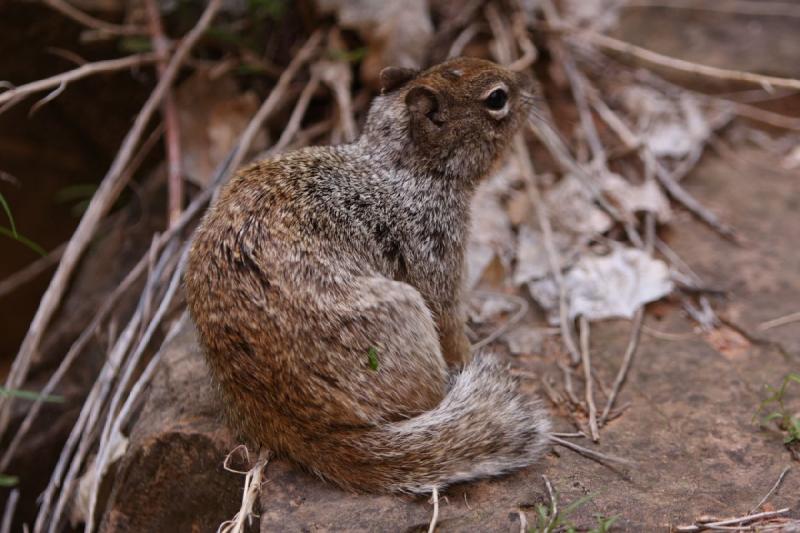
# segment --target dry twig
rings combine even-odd
[[[0,523],[0,533],[11,533],[11,527],[15,510],[20,494],[19,489],[13,489],[10,493],[6,502],[2,520]]]
[[[434,533],[438,519],[439,513],[439,500],[438,487],[434,486],[432,488],[432,500],[434,508],[432,517],[428,529],[428,533]]]
[[[19,99],[31,94],[55,88],[98,73],[111,72],[153,63],[159,59],[156,53],[143,53],[115,59],[87,63],[75,69],[40,80],[16,87],[12,87],[0,94],[0,106]],[[7,105],[2,110],[8,109]]]
[[[743,71],[714,67],[672,57],[649,50],[645,48],[598,33],[582,30],[569,25],[560,24],[552,26],[556,29],[569,32],[581,41],[593,44],[601,48],[637,58],[648,63],[691,74],[728,81],[743,82],[757,85],[769,90],[774,87],[800,90],[800,79],[786,78],[762,75]]]
[[[249,522],[254,514],[254,506],[258,498],[262,484],[263,475],[270,458],[270,450],[262,449],[254,466],[248,472],[243,472],[231,469],[227,464],[231,456],[239,447],[237,447],[226,458],[224,464],[225,469],[232,472],[245,474],[245,478],[242,501],[240,508],[233,519],[222,523],[217,530],[217,533],[243,533],[246,531],[245,526],[245,521]],[[248,450],[244,447],[246,455]]]
[[[589,322],[582,314],[579,318],[580,342],[585,385],[585,397],[587,405],[589,417],[589,424],[592,440],[596,443],[599,439],[599,431],[597,419],[597,410],[594,400],[591,358],[589,348],[589,340],[590,330]]]
[[[44,4],[61,13],[71,19],[103,35],[130,36],[143,35],[147,33],[146,29],[135,26],[114,24],[96,18],[76,8],[63,0],[43,0]]]
[[[760,507],[765,503],[766,503],[769,498],[779,487],[788,472],[792,467],[788,466],[783,469],[776,482],[760,501],[752,508],[748,514],[752,515],[757,512]]]
[[[754,522],[776,518],[789,512],[790,508],[784,508],[779,510],[770,512],[765,512],[713,522],[696,523],[688,526],[680,526],[675,528],[675,532],[686,533],[691,533],[706,530],[723,528],[727,526],[735,526],[733,530],[742,530],[744,524],[750,524]]]
[[[786,315],[767,321],[758,324],[757,329],[760,331],[765,331],[774,328],[790,324],[796,322],[800,321],[800,312],[797,312]]]
[[[182,209],[183,189],[183,182],[181,170],[181,158],[180,129],[177,110],[171,86],[165,92],[161,105],[165,128],[165,147],[167,156],[168,182],[168,224],[173,225],[177,220]],[[145,0],[145,5],[148,21],[148,26],[154,50],[158,57],[157,69],[160,77],[164,75],[167,64],[169,48],[168,41],[165,35],[158,5],[155,0]]]

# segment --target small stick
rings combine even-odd
[[[518,159],[521,165],[526,183],[525,188],[535,209],[539,225],[542,232],[549,265],[552,275],[559,289],[559,323],[562,335],[562,339],[570,355],[573,364],[577,364],[581,358],[574,340],[569,322],[566,298],[566,290],[561,269],[561,261],[559,252],[554,243],[553,233],[546,206],[542,199],[535,181],[535,175],[528,151],[522,136],[518,134],[514,141]]]
[[[22,285],[34,279],[40,274],[55,264],[59,261],[66,247],[66,243],[63,243],[44,256],[39,258],[1,281],[0,282],[0,298],[1,298],[12,292]]]
[[[790,314],[767,321],[758,324],[757,329],[760,331],[765,331],[773,328],[783,326],[795,322],[800,321],[800,312],[796,312]]]
[[[543,530],[545,532],[550,532],[552,529],[558,514],[558,505],[556,496],[555,496],[553,488],[549,480],[546,475],[542,475],[550,501],[550,515],[548,521]]]
[[[299,129],[311,99],[314,93],[319,86],[319,77],[316,73],[312,71],[312,77],[304,88],[299,97],[288,122],[276,144],[268,151],[270,155],[281,152],[287,146]]]
[[[591,358],[589,348],[589,323],[585,316],[580,315],[579,322],[581,353],[584,372],[585,390],[585,396],[589,413],[589,424],[592,440],[597,443],[599,439],[599,431],[597,417],[597,409],[594,401],[593,388],[593,382],[591,374]]]
[[[604,425],[608,418],[617,396],[621,388],[625,381],[639,343],[641,336],[644,314],[644,307],[640,307],[636,312],[634,316],[629,339],[625,352],[622,364],[618,372],[613,385],[612,390],[608,398],[599,421],[599,425]]]
[[[466,46],[479,32],[481,30],[479,23],[473,22],[464,29],[453,42],[448,52],[447,58],[450,59],[460,56]]]
[[[518,514],[520,522],[520,533],[528,533],[528,524],[526,515],[522,510],[518,510]]]
[[[167,155],[168,182],[168,225],[174,225],[181,213],[183,197],[183,182],[181,170],[181,152],[179,119],[171,87],[166,90],[162,101],[161,110],[164,119],[165,131],[164,141]],[[157,68],[159,76],[163,76],[167,65],[169,45],[165,35],[158,5],[155,0],[145,0],[145,5],[148,21],[148,26],[154,51],[159,57]]]
[[[158,60],[157,54],[151,53],[143,53],[110,60],[99,61],[85,64],[75,69],[40,80],[8,89],[0,94],[0,106],[12,100],[34,93],[56,88],[62,85],[99,73],[116,71],[152,63]]]
[[[784,478],[791,468],[790,466],[786,466],[783,470],[775,483],[767,493],[758,503],[754,508],[750,510],[749,515],[753,515],[769,498],[778,488],[782,482]]]
[[[696,75],[728,81],[746,82],[760,86],[768,90],[775,87],[800,90],[800,79],[786,78],[762,75],[749,72],[715,67],[675,58],[623,41],[601,34],[589,31],[584,31],[570,25],[560,24],[553,28],[571,32],[580,39],[598,46],[603,49],[617,52],[625,55],[632,56],[645,62]]]
[[[11,533],[11,527],[14,514],[20,494],[20,489],[13,489],[7,499],[4,511],[2,521],[0,524],[0,533]]]
[[[570,400],[572,404],[576,406],[580,404],[580,402],[577,397],[574,391],[572,379],[572,370],[568,367],[557,360],[557,365],[562,372],[564,379],[564,383],[565,389]]]
[[[232,519],[222,523],[217,529],[217,533],[245,533],[246,529],[245,525],[245,521],[250,519],[254,515],[253,508],[258,498],[262,483],[264,472],[270,458],[270,452],[266,449],[262,449],[258,459],[254,466],[245,474],[245,480],[241,505],[239,510]],[[226,458],[224,467],[228,470],[236,472],[235,470],[231,470],[226,466],[230,454]],[[246,447],[244,452],[247,453]]]
[[[800,11],[796,4],[764,0],[752,1],[733,0],[723,3],[719,3],[713,0],[709,2],[694,0],[669,0],[668,2],[656,0],[629,0],[619,6],[625,8],[656,8],[679,9],[755,15],[785,17],[800,17]]]
[[[578,445],[570,441],[558,437],[550,433],[549,439],[553,442],[586,457],[596,461],[607,466],[611,464],[629,465],[632,463],[628,460],[624,459],[592,450]]]
[[[61,13],[71,19],[89,28],[106,35],[114,35],[129,36],[142,35],[147,33],[146,29],[135,26],[114,24],[104,21],[87,14],[62,0],[43,0],[44,4]]]
[[[550,434],[554,436],[561,438],[586,438],[587,436],[584,432],[580,431],[576,432],[566,433],[560,433],[556,432]]]
[[[432,499],[434,508],[432,517],[428,529],[428,533],[434,533],[438,519],[439,513],[439,500],[438,487],[433,486],[432,491]]]
[[[779,510],[770,512],[765,512],[713,522],[705,523],[697,523],[687,526],[680,526],[675,528],[675,532],[686,533],[691,533],[713,528],[735,525],[741,525],[751,523],[760,520],[775,518],[780,516],[789,512],[790,508],[784,508]]]

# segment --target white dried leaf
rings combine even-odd
[[[570,317],[583,316],[590,320],[597,320],[615,317],[631,318],[637,309],[645,304],[659,299],[671,292],[673,286],[668,266],[662,261],[655,259],[638,249],[622,247],[617,247],[607,256],[583,256],[566,274],[564,280]]]
[[[208,70],[200,69],[177,89],[176,102],[180,126],[181,160],[182,169],[188,180],[201,187],[208,186],[215,170],[234,146],[258,108],[258,99],[253,92],[240,93],[233,76],[212,77]],[[255,151],[265,148],[266,136],[260,131],[251,147]]]
[[[481,324],[490,322],[504,314],[516,311],[519,305],[512,300],[499,294],[488,293],[478,301],[472,300],[470,307],[470,321]]]
[[[601,234],[610,229],[613,224],[611,217],[593,203],[591,191],[589,191],[579,178],[572,174],[568,174],[552,189],[545,194],[544,198],[555,226],[579,234],[590,236]]]
[[[336,13],[340,28],[356,30],[366,44],[367,54],[362,63],[361,73],[364,80],[375,86],[381,70],[387,66],[398,66],[412,68],[421,68],[427,56],[434,29],[427,0],[408,0],[401,2],[388,2],[384,0],[315,0],[318,7],[323,14]]]
[[[543,234],[527,225],[521,225],[519,229],[517,239],[516,264],[513,281],[518,286],[550,275],[551,269]],[[554,245],[559,255],[562,267],[572,263],[577,253],[581,240],[561,232],[554,232],[553,237]]]
[[[690,95],[684,93],[677,102],[670,99],[661,93],[649,87],[634,85],[625,88],[622,93],[621,103],[629,115],[637,119],[637,133],[656,156],[684,157],[705,142],[710,133],[710,127],[699,106],[697,99]]]
[[[487,267],[491,264],[494,258],[498,257],[502,265],[509,269],[514,251],[514,238],[509,216],[503,204],[502,197],[511,191],[513,167],[506,166],[479,185],[471,204],[471,230],[466,255],[466,288],[471,289],[478,283]]]
[[[548,334],[547,330],[543,328],[523,325],[513,329],[504,335],[503,339],[513,355],[518,355],[528,353],[539,353],[543,351],[543,343]]]
[[[549,276],[544,278],[529,282],[527,285],[528,290],[531,296],[536,302],[547,314],[548,322],[553,325],[558,324],[559,290],[557,285],[552,276]]]
[[[646,180],[641,184],[633,184],[616,174],[608,172],[604,174],[599,183],[605,194],[611,196],[613,200],[627,212],[634,213],[641,211],[648,211],[656,214],[658,222],[667,222],[671,217],[671,210],[669,200],[657,183],[653,180]]]

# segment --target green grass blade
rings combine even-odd
[[[12,487],[17,485],[19,481],[19,477],[4,474],[0,474],[0,487]]]
[[[8,228],[4,226],[0,226],[0,235],[4,235],[17,241],[24,245],[33,251],[41,256],[46,256],[47,252],[39,245],[26,237],[20,234],[16,233],[16,231]]]
[[[41,398],[44,402],[59,403],[63,403],[65,399],[61,396],[53,395],[43,395],[40,393],[34,391],[30,391],[15,389],[10,389],[0,386],[0,396],[12,397],[34,401]]]
[[[10,207],[4,196],[0,192],[0,204],[5,212],[8,219],[12,234],[15,238],[18,236],[15,223],[12,215]]]

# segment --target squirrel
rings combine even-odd
[[[350,145],[309,147],[255,163],[241,170],[223,189],[195,232],[185,275],[187,301],[214,383],[218,386],[231,424],[248,440],[289,458],[322,478],[350,491],[424,493],[458,482],[498,475],[536,462],[549,442],[550,421],[537,399],[524,396],[506,367],[482,352],[471,359],[461,287],[471,198],[479,181],[497,164],[532,109],[532,80],[484,59],[456,58],[423,71],[388,66],[381,74],[382,92],[372,102],[361,137]]]

